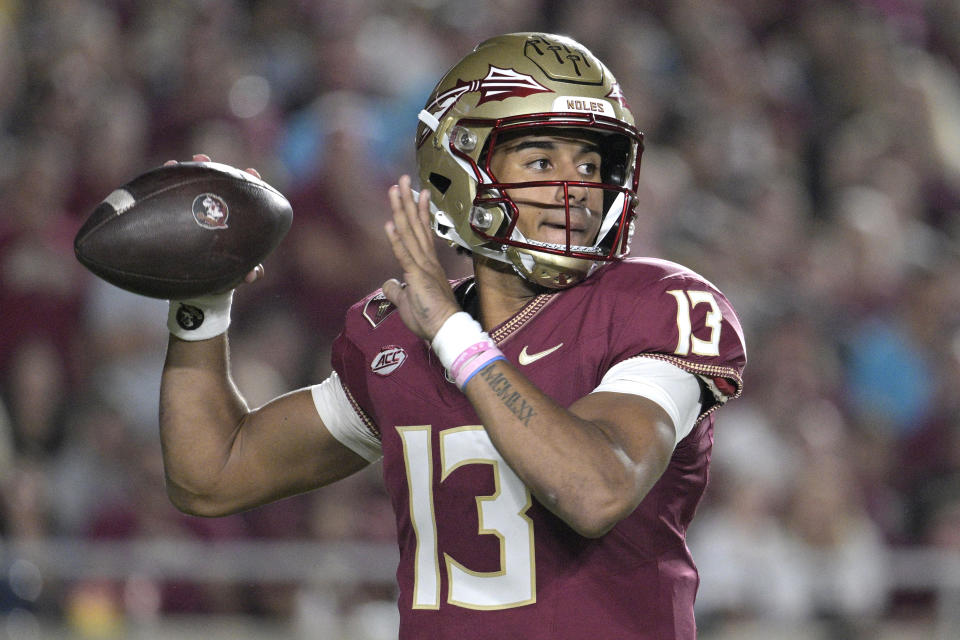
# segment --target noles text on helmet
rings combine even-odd
[[[643,140],[616,80],[607,67],[581,44],[563,36],[516,32],[482,42],[439,81],[418,118],[417,157],[421,184],[432,189],[432,224],[438,235],[475,253],[512,265],[519,275],[540,286],[558,290],[580,282],[601,265],[625,256],[629,250]]]

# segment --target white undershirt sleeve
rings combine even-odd
[[[701,410],[700,394],[701,388],[695,375],[665,361],[649,357],[635,357],[620,362],[609,369],[593,392],[606,392],[627,393],[645,397],[662,407],[673,421],[676,431],[675,445],[692,431]]]
[[[328,431],[340,442],[369,462],[374,462],[382,457],[381,441],[371,433],[355,410],[337,373],[333,372],[325,381],[311,387],[312,396],[316,409]]]

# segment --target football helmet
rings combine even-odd
[[[435,87],[419,117],[416,141],[420,185],[431,188],[432,225],[438,236],[478,254],[509,264],[526,280],[547,288],[560,289],[579,283],[601,265],[623,258],[628,252],[637,201],[638,172],[644,142],[617,82],[606,66],[580,43],[564,36],[536,33],[514,33],[487,39],[447,72]],[[601,156],[600,182],[567,180],[514,183],[500,182],[491,170],[490,159],[499,143],[526,134],[570,135],[570,131],[597,141]],[[554,185],[566,195],[571,187],[603,190],[603,212],[595,239],[580,246],[571,242],[569,197],[566,201],[566,243],[545,242],[523,236],[517,224],[522,211],[513,197],[522,189]]]

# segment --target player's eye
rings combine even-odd
[[[546,170],[550,167],[550,163],[549,159],[545,158],[537,158],[526,163],[525,167],[538,171],[542,171]]]
[[[599,170],[598,164],[593,162],[585,162],[578,165],[579,172],[585,176],[593,176],[597,174]]]

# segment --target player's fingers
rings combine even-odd
[[[420,226],[423,231],[423,241],[425,245],[425,249],[431,257],[431,260],[439,266],[439,261],[436,251],[436,236],[432,227],[431,206],[432,192],[428,189],[424,189],[420,192],[417,207]]]
[[[399,183],[401,200],[403,204],[409,226],[414,237],[421,252],[428,256],[434,252],[432,238],[429,234],[429,225],[424,225],[420,210],[422,205],[417,201],[414,200],[410,177],[405,175],[400,178]]]
[[[434,238],[429,223],[429,196],[421,203],[414,199],[409,176],[401,176],[396,187],[399,201],[395,214],[401,234],[411,253],[421,268],[435,275],[440,268],[434,244]]]
[[[411,253],[408,246],[394,221],[389,221],[385,224],[384,228],[394,254],[401,267],[406,273],[413,269],[420,268],[415,258]]]
[[[412,227],[408,210],[409,203],[404,203],[401,193],[403,188],[399,185],[395,185],[390,188],[388,195],[393,215],[392,224],[388,222],[387,232],[398,259],[405,268],[413,264],[420,265],[423,258],[423,251]],[[402,247],[404,258],[396,252]],[[405,258],[410,260],[410,265],[403,262]]]
[[[196,162],[210,162],[211,160],[210,156],[203,154],[194,154],[191,159]],[[163,166],[169,166],[179,164],[179,160],[169,160],[165,162],[164,161]]]
[[[262,176],[255,168],[249,167],[244,170],[248,173],[249,173],[259,179],[262,179]]]
[[[408,233],[412,233],[413,229],[411,223],[411,213],[415,211],[415,207],[410,190],[410,182],[408,176],[401,176],[396,184],[390,190],[390,199],[395,221],[400,232],[404,234]]]
[[[389,300],[397,306],[405,285],[396,279],[392,278],[384,282],[382,286],[382,290],[385,296]]]
[[[244,282],[248,283],[252,283],[265,276],[265,272],[264,268],[262,264],[258,264],[244,277]]]

